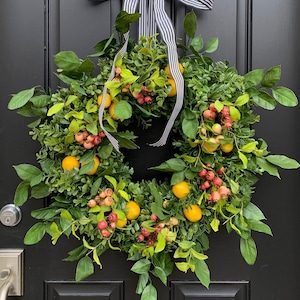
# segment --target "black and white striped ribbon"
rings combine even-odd
[[[136,9],[138,2],[139,1],[139,10],[142,15],[139,21],[139,36],[151,36],[155,34],[157,25],[163,40],[167,45],[169,65],[171,74],[175,82],[177,92],[175,106],[160,139],[155,143],[151,144],[151,146],[161,146],[166,144],[170,132],[183,104],[184,88],[184,80],[179,68],[177,51],[174,28],[171,21],[164,8],[164,0],[129,0],[125,0],[122,9],[128,13],[134,13]],[[204,10],[212,9],[213,4],[213,0],[178,0],[188,6],[190,6]],[[99,122],[102,129],[116,150],[119,151],[118,141],[104,129],[103,122],[103,116],[105,101],[102,101],[99,110]],[[126,51],[129,38],[129,31],[124,35],[125,41],[124,45],[122,48],[117,54],[114,59],[113,67],[108,80],[112,80],[115,76],[115,72],[114,68],[115,62],[119,55],[123,56]],[[104,100],[108,89],[104,86],[103,95]]]

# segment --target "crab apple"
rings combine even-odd
[[[152,240],[148,240],[147,245],[149,246],[153,246],[154,245],[154,241]]]
[[[220,186],[218,189],[218,193],[219,193],[222,199],[226,200],[231,193],[230,189],[225,186]]]
[[[205,169],[203,169],[197,173],[199,177],[205,177],[207,173],[207,170]]]
[[[148,91],[147,87],[146,86],[142,86],[141,88],[141,92],[144,93]]]
[[[105,229],[103,229],[101,230],[101,234],[104,238],[108,238],[110,235],[111,234],[109,230]]]
[[[217,111],[215,107],[215,104],[214,103],[210,103],[209,108],[211,111],[216,112]]]
[[[100,144],[102,140],[100,136],[98,135],[99,136],[94,136],[92,144],[93,143],[95,145],[99,145]]]
[[[205,110],[203,113],[203,117],[206,119],[212,120],[215,119],[215,112],[212,111],[208,109],[209,110]]]
[[[119,67],[116,67],[115,69],[115,73],[119,75],[122,71],[123,70]]]
[[[144,235],[140,234],[139,236],[138,234],[137,241],[140,242],[144,241],[145,238]]]
[[[94,135],[88,135],[86,139],[87,141],[92,142],[94,141]]]
[[[109,226],[110,226],[110,228],[114,230],[116,227],[116,222],[111,222]]]
[[[107,135],[102,131],[98,133],[98,136],[101,138],[103,138]]]
[[[136,99],[138,99],[144,96],[140,93],[132,92],[132,96]]]
[[[168,223],[169,223],[169,225],[173,226],[177,226],[179,224],[179,220],[175,217],[171,217]]]
[[[145,100],[143,96],[141,98],[140,96],[137,100],[138,104],[143,105],[145,102]]]
[[[87,204],[90,208],[95,207],[97,203],[95,199],[90,199],[92,200],[89,200]]]
[[[152,97],[150,96],[146,96],[144,99],[145,102],[147,103],[151,103],[152,99]]]
[[[107,196],[112,196],[113,192],[114,191],[110,188],[106,188],[104,192],[106,195]]]
[[[218,175],[224,175],[225,171],[225,168],[222,166],[217,172]]]
[[[206,179],[210,181],[214,179],[215,175],[214,172],[210,171],[208,171],[205,177],[206,177]]]
[[[232,123],[228,122],[225,122],[224,125],[226,128],[226,129],[230,130],[232,126]]]
[[[144,228],[141,229],[141,234],[145,237],[151,236],[150,235],[151,233],[146,229]]]
[[[221,196],[219,192],[217,191],[213,191],[215,192],[212,192],[211,196],[211,200],[214,202],[218,202],[220,200]]]
[[[88,150],[89,149],[93,148],[94,146],[94,144],[92,142],[85,140],[83,144],[84,148]]]
[[[118,218],[118,215],[116,213],[112,212],[108,215],[108,220],[111,222],[117,222]]]
[[[217,177],[213,178],[213,185],[217,186],[221,186],[223,182],[221,178]]]
[[[75,140],[79,143],[83,143],[84,139],[84,136],[82,132],[79,132],[75,134]]]
[[[200,186],[201,190],[205,190],[209,188],[211,186],[209,182],[207,181],[203,182]]]
[[[222,127],[219,123],[215,123],[212,127],[212,129],[213,133],[217,134],[221,134],[222,132]]]
[[[229,117],[230,115],[230,110],[228,106],[224,106],[221,111],[222,116],[225,117]]]
[[[112,197],[108,196],[104,199],[104,205],[107,206],[111,206],[113,204],[113,200]]]
[[[104,219],[100,221],[99,221],[97,225],[100,230],[106,229],[108,225],[106,220]]]
[[[155,214],[151,214],[150,218],[151,220],[156,222],[158,220],[158,216]]]

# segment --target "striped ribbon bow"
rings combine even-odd
[[[139,21],[139,36],[150,36],[154,35],[156,31],[157,26],[163,39],[167,47],[169,64],[171,74],[175,82],[177,92],[175,106],[160,139],[156,142],[149,145],[154,146],[162,146],[166,144],[170,132],[183,104],[184,90],[184,82],[183,77],[179,69],[177,49],[174,29],[171,21],[164,7],[164,0],[125,0],[123,6],[123,10],[131,14],[135,12],[139,1],[139,10],[141,14],[141,17]],[[198,9],[207,10],[212,8],[213,4],[213,0],[179,0],[180,2]],[[113,146],[118,152],[119,150],[118,141],[104,129],[103,122],[103,116],[105,101],[102,101],[99,110],[99,122],[102,129]],[[127,49],[129,37],[129,30],[124,36],[125,42],[123,46],[116,55],[113,62],[113,66],[119,55],[123,56]],[[114,67],[113,67],[108,80],[112,80],[115,75]],[[103,94],[103,98],[104,100],[108,89],[104,85]]]

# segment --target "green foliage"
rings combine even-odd
[[[152,169],[166,173],[166,179],[132,182],[132,169],[127,163],[123,154],[115,151],[99,125],[98,98],[103,92],[104,86],[108,88],[117,118],[110,112],[110,107],[103,110],[103,127],[118,140],[120,148],[137,149],[135,131],[128,128],[138,126],[146,128],[156,124],[157,117],[169,117],[174,107],[175,97],[167,97],[170,87],[167,70],[168,60],[166,46],[155,37],[142,37],[135,43],[131,43],[123,57],[119,56],[113,66],[113,59],[122,45],[117,43],[113,35],[95,46],[96,53],[90,56],[100,57],[96,68],[89,58],[82,60],[73,51],[63,51],[55,55],[54,61],[57,65],[57,76],[67,85],[47,94],[41,89],[33,88],[22,91],[12,96],[7,108],[34,119],[28,126],[32,139],[39,142],[42,148],[36,153],[37,165],[20,164],[13,167],[21,180],[16,189],[14,201],[19,207],[31,198],[41,199],[47,197],[49,206],[31,212],[32,217],[38,220],[26,233],[23,243],[30,245],[38,243],[46,234],[50,236],[54,246],[62,236],[79,240],[82,244],[69,252],[66,261],[78,261],[75,275],[76,281],[82,280],[94,273],[94,265],[103,268],[99,258],[107,250],[126,251],[129,260],[134,262],[131,270],[139,276],[136,291],[143,299],[157,300],[157,293],[152,281],[153,275],[165,284],[174,267],[183,272],[194,272],[201,283],[208,288],[210,283],[210,273],[205,252],[209,249],[209,233],[218,231],[224,225],[229,233],[234,232],[240,236],[240,252],[248,264],[254,264],[258,252],[252,236],[252,230],[272,236],[271,228],[266,224],[263,212],[251,201],[258,175],[266,173],[280,178],[278,168],[296,169],[300,166],[297,161],[284,155],[270,154],[266,142],[256,135],[252,125],[261,119],[255,112],[256,106],[269,110],[275,109],[278,103],[288,107],[295,107],[299,103],[293,91],[278,85],[282,73],[279,65],[265,71],[260,69],[241,75],[226,62],[215,61],[204,55],[214,52],[218,46],[218,38],[212,38],[205,44],[201,36],[196,36],[196,15],[190,11],[184,21],[184,30],[189,39],[187,45],[177,45],[185,51],[179,61],[182,66],[185,86],[183,107],[173,127],[176,138],[173,142],[175,155]],[[121,12],[117,18],[115,26],[118,33],[126,33],[131,25],[140,15]],[[191,222],[184,213],[185,207],[198,205],[202,216],[198,222]],[[188,192],[180,201],[173,192],[173,187],[183,181],[188,184]],[[127,219],[128,209],[126,205],[132,199],[140,208],[140,214],[134,219]],[[62,168],[62,161],[67,156],[73,156],[80,163],[73,168]],[[93,174],[87,174],[94,168],[96,155],[101,161]],[[108,81],[112,67],[115,71],[115,77]],[[203,176],[203,171],[214,177]]]

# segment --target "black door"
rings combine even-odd
[[[110,35],[115,17],[121,8],[121,1],[74,0],[16,1],[2,0],[0,4],[0,65],[1,113],[0,124],[1,146],[0,207],[13,202],[14,192],[20,180],[11,166],[23,163],[34,163],[38,145],[31,140],[26,125],[28,121],[6,108],[11,95],[23,89],[38,85],[55,87],[58,83],[52,74],[55,70],[52,56],[60,50],[73,50],[83,59],[96,43]],[[263,177],[257,186],[254,201],[264,212],[275,237],[258,234],[254,236],[258,249],[258,258],[255,266],[248,266],[240,256],[238,237],[224,232],[212,235],[208,263],[211,271],[212,283],[209,290],[204,289],[193,274],[182,274],[176,270],[170,277],[166,287],[154,278],[153,280],[158,290],[158,299],[233,299],[237,300],[286,299],[298,299],[300,294],[297,284],[300,261],[297,251],[298,239],[298,213],[300,206],[298,196],[299,171],[281,171],[281,180],[268,176]],[[299,21],[300,3],[296,0],[235,0],[226,1],[216,0],[212,12],[197,11],[199,30],[205,40],[215,36],[220,38],[220,50],[214,54],[215,58],[227,60],[238,67],[242,74],[253,68],[268,68],[275,65],[282,65],[282,84],[294,90],[299,96],[298,73],[300,47],[297,30]],[[24,295],[13,299],[140,299],[135,293],[138,276],[130,271],[133,262],[126,261],[126,254],[108,250],[102,257],[103,268],[78,285],[74,279],[76,264],[62,261],[76,245],[76,240],[61,240],[54,248],[47,238],[35,246],[24,246],[23,239],[26,232],[36,221],[29,215],[32,210],[43,207],[43,201],[29,200],[22,208],[22,220],[16,227],[1,225],[0,249],[24,248]],[[275,112],[261,112],[261,121],[256,129],[257,135],[266,137],[269,147],[275,153],[283,153],[300,161],[300,147],[297,140],[299,107],[294,109],[278,107]],[[166,6],[176,25],[178,35],[182,35],[181,24],[187,8],[178,1],[166,1]]]

